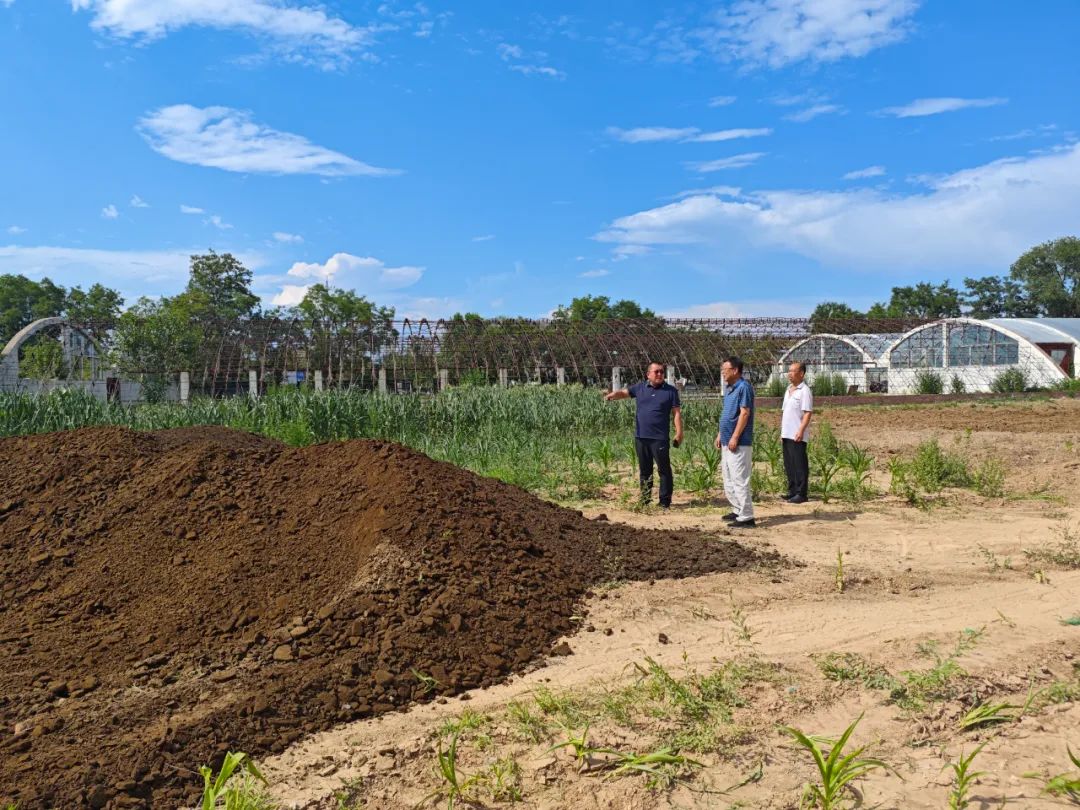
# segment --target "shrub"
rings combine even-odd
[[[1025,391],[1027,387],[1027,381],[1024,372],[1018,368],[1009,368],[997,375],[991,383],[991,390],[995,393],[1012,393]]]
[[[966,393],[966,383],[958,375],[954,374],[952,377],[950,385],[950,393],[955,394],[962,394]]]
[[[930,395],[935,395],[942,394],[944,390],[944,382],[942,376],[935,372],[927,369],[919,371],[916,375],[916,389],[919,394]]]
[[[782,376],[776,375],[770,377],[763,389],[759,392],[761,396],[768,397],[782,397],[785,395],[788,385],[786,381]]]
[[[814,377],[810,384],[811,390],[815,396],[841,396],[847,394],[848,384],[846,377],[838,373],[833,374],[819,374]]]

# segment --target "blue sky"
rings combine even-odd
[[[1073,40],[1080,14],[1076,0],[1045,0],[1028,4],[932,0],[738,0],[663,6],[642,2],[572,4],[315,2],[311,0],[0,0],[0,167],[0,271],[71,284],[107,283],[129,298],[178,293],[187,279],[187,255],[212,248],[242,256],[265,303],[295,303],[316,280],[351,288],[408,316],[440,317],[458,310],[537,317],[583,293],[632,298],[664,314],[697,316],[800,315],[825,298],[864,307],[896,285],[999,273],[1033,243],[1080,232],[1080,111],[1075,103],[1080,62]]]

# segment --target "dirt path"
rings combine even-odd
[[[473,791],[481,806],[504,806],[491,798],[491,764],[511,757],[519,765],[522,808],[794,808],[812,771],[809,758],[779,728],[789,723],[810,733],[834,736],[865,712],[853,738],[892,765],[896,773],[876,771],[859,784],[869,806],[885,808],[945,807],[952,779],[948,764],[985,741],[974,768],[987,772],[972,790],[973,807],[1056,807],[1061,801],[1039,795],[1042,783],[1023,774],[1068,772],[1067,743],[1080,750],[1080,628],[1061,621],[1080,615],[1080,571],[1028,560],[1024,553],[1080,532],[1080,406],[1070,400],[1002,407],[955,408],[907,409],[887,415],[847,411],[829,415],[840,437],[866,444],[880,461],[931,436],[975,459],[993,455],[1006,461],[1008,498],[991,500],[956,492],[948,505],[925,512],[885,497],[856,512],[841,504],[760,504],[759,529],[744,542],[777,550],[804,566],[621,585],[592,597],[580,631],[567,639],[574,653],[513,681],[456,699],[345,726],[317,735],[264,763],[275,794],[292,807],[410,808],[441,785],[434,772],[436,730],[470,711],[488,719],[461,733],[460,773],[488,773],[488,782]],[[641,684],[650,658],[678,680],[737,664],[748,673],[711,749],[691,755],[705,766],[669,789],[649,789],[645,778],[579,774],[569,753],[548,751],[575,730],[557,726],[558,710],[544,718],[548,730],[535,741],[522,740],[523,724],[506,713],[515,701],[542,716],[536,700],[552,694],[580,699],[606,689],[609,699]],[[971,643],[953,662],[968,673],[953,677],[948,698],[926,700],[919,708],[901,708],[886,690],[852,680],[828,680],[820,664],[828,653],[853,653],[870,668],[905,683],[904,671],[927,674],[935,665],[919,646],[933,640],[943,658],[965,634]],[[626,723],[598,710],[589,733],[592,745],[625,751],[654,750],[672,728],[671,717],[634,718]],[[723,508],[678,504],[670,516],[626,513],[600,503],[584,510],[635,526],[720,529]],[[993,728],[959,732],[956,725],[971,706],[984,701],[1022,704],[1032,691],[1039,694],[1026,716]],[[843,592],[838,591],[837,552],[843,552]]]

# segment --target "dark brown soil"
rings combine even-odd
[[[416,701],[492,684],[550,652],[556,640],[573,629],[570,618],[591,586],[607,580],[675,577],[742,568],[762,559],[734,543],[696,534],[635,530],[594,520],[391,443],[359,441],[296,449],[240,432],[214,428],[145,433],[109,428],[0,440],[0,802],[17,801],[21,810],[49,807],[173,807],[195,804],[200,788],[197,765],[217,762],[230,749],[262,756],[336,723],[391,711]]]

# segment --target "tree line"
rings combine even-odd
[[[1007,275],[965,278],[963,291],[946,281],[939,284],[923,282],[910,286],[893,287],[889,301],[876,303],[863,313],[842,302],[829,301],[818,304],[811,316],[812,330],[816,332],[845,330],[844,321],[851,321],[850,329],[863,332],[867,325],[857,323],[865,319],[923,318],[928,319],[967,316],[977,319],[1023,317],[1080,317],[1080,237],[1065,237],[1032,247],[1013,263]]]

